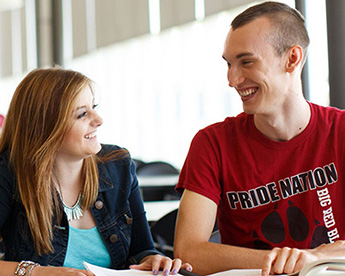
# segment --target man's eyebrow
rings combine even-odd
[[[239,59],[243,57],[250,56],[254,56],[254,54],[249,52],[244,52],[246,53],[243,53],[236,55],[236,59]]]
[[[236,54],[236,59],[241,59],[239,58],[250,56],[254,56],[254,54],[249,52],[243,52],[245,53],[241,53],[237,55]],[[221,57],[226,61],[228,62],[224,55]]]

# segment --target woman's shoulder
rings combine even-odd
[[[101,145],[102,147],[100,151],[99,151],[97,155],[101,162],[104,163],[112,162],[119,163],[125,163],[127,164],[131,162],[131,157],[129,151],[125,148],[116,145],[108,144],[103,144]]]
[[[109,144],[101,144],[101,149],[98,153],[97,155],[100,156],[107,154],[107,153],[115,151],[124,149],[124,148],[117,145]]]
[[[116,179],[123,177],[131,175],[132,178],[135,173],[135,167],[134,162],[131,158],[129,153],[127,149],[120,147],[116,145],[102,144],[102,149],[97,155],[99,159],[98,166],[100,180],[100,189],[109,188],[108,185],[103,186],[102,182],[107,183],[113,183],[115,178]]]

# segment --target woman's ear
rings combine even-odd
[[[287,50],[286,55],[287,53],[286,71],[290,73],[292,73],[295,69],[301,65],[303,56],[303,51],[301,46],[297,45],[293,45]]]

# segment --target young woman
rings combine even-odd
[[[129,267],[138,269],[151,270],[155,275],[161,268],[166,274],[175,273],[182,267],[191,270],[191,265],[182,263],[179,259],[172,260],[159,254],[154,247],[145,215],[137,181],[134,164],[126,150],[116,146],[100,144],[97,140],[97,128],[102,125],[102,120],[95,110],[96,105],[91,80],[77,72],[54,68],[52,69],[37,69],[29,73],[18,86],[13,96],[0,137],[0,229],[5,248],[4,260],[0,262],[0,276],[81,275],[93,276],[83,268],[83,260],[100,266],[118,269]]]

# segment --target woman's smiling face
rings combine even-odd
[[[59,157],[67,158],[73,160],[83,159],[90,155],[98,153],[101,149],[101,145],[97,140],[97,128],[102,125],[102,118],[100,117],[95,109],[94,96],[89,87],[86,87],[80,94],[77,99],[71,117],[69,125],[69,129],[64,139],[62,146],[58,152]]]

